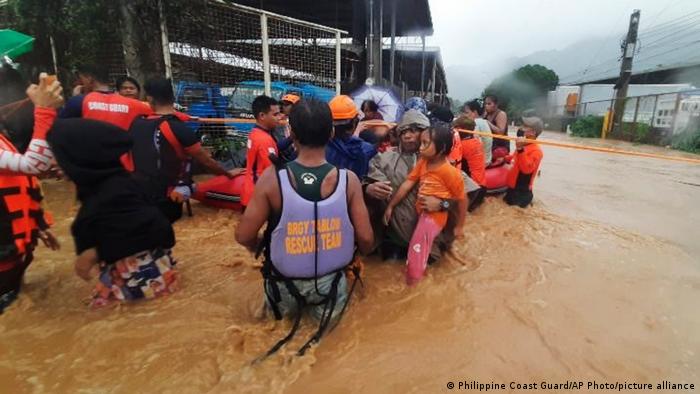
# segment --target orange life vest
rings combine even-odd
[[[29,248],[36,243],[39,229],[48,227],[51,221],[49,217],[45,217],[40,204],[42,197],[38,177],[20,174],[15,175],[3,173],[0,177],[0,265],[1,262],[26,253]],[[12,143],[0,134],[0,149],[17,152]]]

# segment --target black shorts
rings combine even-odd
[[[533,194],[531,190],[526,191],[514,189],[508,189],[504,198],[504,201],[509,205],[516,205],[522,208],[525,208],[530,205],[533,199]]]
[[[0,272],[0,313],[15,300],[20,290],[24,274],[26,270],[33,258],[33,254],[30,252],[24,255],[16,257],[16,263],[8,270]]]

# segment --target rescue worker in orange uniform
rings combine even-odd
[[[245,181],[241,195],[241,202],[244,207],[247,206],[253,194],[254,186],[258,179],[267,168],[273,164],[270,159],[270,155],[278,156],[278,150],[277,143],[272,133],[279,124],[281,119],[281,113],[278,101],[268,96],[260,95],[252,102],[252,111],[256,120],[256,125],[249,134],[247,144],[247,148]]]
[[[39,85],[32,84],[27,90],[27,94],[34,105],[34,131],[26,153],[20,153],[5,135],[4,127],[0,126],[0,172],[0,313],[16,299],[20,289],[25,271],[33,259],[33,252],[40,238],[48,248],[55,250],[59,248],[59,242],[48,229],[51,221],[42,209],[40,204],[42,199],[39,182],[36,176],[50,170],[53,160],[53,154],[46,141],[46,136],[56,116],[56,109],[63,105],[62,89],[60,83],[53,78],[52,82],[46,74],[42,72]]]
[[[468,193],[469,197],[469,202],[468,211],[471,212],[477,208],[483,201],[486,194],[486,188],[485,161],[483,147],[480,139],[473,134],[465,132],[459,132],[461,141],[461,170],[469,176],[480,188]],[[460,129],[473,131],[476,125],[475,121],[465,115],[461,115],[454,123],[455,129],[460,130]]]
[[[527,141],[537,139],[543,128],[543,123],[541,119],[536,117],[525,117],[523,121],[522,131],[524,136],[516,139],[516,152],[508,157],[506,161],[512,161],[514,162],[507,176],[507,181],[508,189],[503,200],[509,205],[516,205],[524,209],[531,204],[533,197],[532,191],[535,178],[537,176],[540,164],[544,154],[538,144],[530,143]]]
[[[74,96],[68,100],[58,116],[62,118],[80,118],[97,120],[107,122],[119,127],[124,130],[128,130],[133,120],[139,116],[152,114],[152,110],[148,104],[132,98],[122,96],[112,91],[109,85],[106,69],[87,66],[83,66],[77,73],[79,81],[79,86],[84,93]]]

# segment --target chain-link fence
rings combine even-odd
[[[166,69],[170,69],[175,83],[176,101],[183,111],[200,118],[214,118],[218,120],[204,123],[193,122],[192,126],[198,131],[205,145],[210,147],[217,158],[224,158],[233,151],[239,151],[238,146],[244,138],[240,135],[253,127],[252,100],[263,93],[279,100],[287,93],[329,101],[340,89],[340,48],[342,31],[235,4],[210,0],[200,9],[167,19],[165,38],[170,56],[165,59]]]
[[[689,90],[678,92],[657,94],[629,97],[626,99],[622,121],[627,124],[627,128],[635,132],[641,128],[648,130],[654,129],[659,135],[671,135],[679,133],[700,116],[700,90]],[[561,124],[561,128],[565,129],[567,125],[573,124],[576,119],[587,116],[604,117],[612,110],[615,99],[609,99],[577,103],[573,105],[550,106],[547,111],[553,124]],[[559,118],[560,123],[555,121],[555,118]],[[555,117],[551,114],[561,114]]]

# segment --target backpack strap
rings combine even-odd
[[[163,119],[159,124],[159,129],[164,137],[172,147],[177,157],[181,160],[187,160],[188,156],[185,152],[181,144],[174,134],[171,127],[167,121],[167,119]]]

